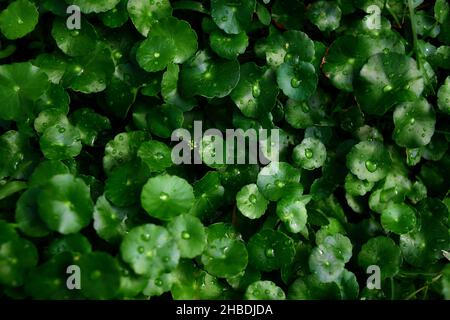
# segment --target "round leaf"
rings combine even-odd
[[[293,155],[293,159],[295,164],[305,169],[309,170],[313,170],[321,167],[325,162],[327,154],[326,152],[326,148],[323,143],[319,140],[314,138],[307,138],[302,141],[302,143],[294,148]]]
[[[281,288],[277,286],[274,282],[270,281],[258,281],[253,283],[248,286],[245,293],[244,298],[248,300],[283,300],[286,298],[285,294]]]
[[[160,274],[170,272],[176,268],[180,257],[180,253],[175,242],[167,230],[163,227],[151,224],[145,224],[131,230],[125,236],[120,247],[121,256],[123,260],[129,264],[137,274],[153,277],[157,278]]]
[[[237,34],[247,30],[250,26],[253,14],[255,12],[256,4],[256,0],[238,0],[234,1],[220,0],[211,0],[211,15],[214,21],[221,29],[230,34]]]
[[[257,184],[252,184],[244,187],[238,192],[236,196],[237,206],[240,212],[245,216],[250,219],[257,219],[261,217],[265,212],[267,208],[269,201],[265,199],[258,189]]]
[[[285,95],[292,99],[300,101],[306,100],[315,93],[318,82],[318,78],[314,67],[311,63],[305,62],[300,62],[296,64],[284,63],[277,69],[277,81],[279,86],[283,91]]]
[[[0,29],[7,39],[11,39],[12,40],[24,37],[26,35],[35,29],[38,22],[39,14],[37,8],[34,3],[26,0],[18,0],[9,4],[7,8],[0,13]]]
[[[375,182],[384,179],[388,173],[391,164],[391,160],[388,152],[382,143],[375,141],[363,141],[354,146],[347,156],[347,166],[353,174],[357,176],[361,180],[367,180],[370,182]]]
[[[167,226],[168,230],[171,234],[177,243],[180,251],[180,256],[183,258],[193,258],[200,255],[205,248],[206,244],[206,234],[205,229],[203,225],[199,219],[193,216],[189,215],[180,215],[172,220]]]
[[[417,148],[429,144],[435,131],[436,115],[432,106],[424,98],[413,102],[406,102],[399,105],[396,108],[393,116],[395,128],[393,135],[394,139],[399,146],[410,148]]]
[[[143,208],[152,216],[162,220],[170,220],[179,215],[188,212],[194,202],[194,195],[192,186],[185,180],[176,176],[164,175],[160,175],[153,178],[150,178],[143,188],[141,196],[141,203]]]
[[[404,234],[409,232],[413,230],[416,226],[416,216],[414,210],[406,204],[401,204],[391,203],[382,211],[381,220],[382,226],[387,230],[399,234]]]
[[[293,187],[297,186],[300,179],[300,172],[296,169],[287,163],[282,162],[278,163],[271,162],[271,164],[263,168],[258,175],[257,181],[257,185],[260,191],[266,199],[273,201],[277,201],[289,190]]]
[[[57,231],[63,234],[69,234],[78,232],[89,224],[92,217],[93,208],[93,204],[91,199],[89,187],[80,179],[68,174],[54,176],[44,187],[38,199],[38,207],[41,218],[51,230]]]

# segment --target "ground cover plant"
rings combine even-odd
[[[324,1],[278,0],[208,0],[200,1],[138,0],[2,0],[0,10],[0,298],[13,299],[450,299],[450,226],[449,222],[450,154],[448,148],[450,129],[450,3],[446,0],[346,0]],[[190,141],[197,123],[206,129],[270,130],[258,148],[269,162],[216,162],[223,138],[202,136],[199,141]],[[177,146],[200,151],[202,164],[176,164],[172,152]],[[277,159],[273,159],[271,149],[277,149]],[[239,155],[226,153],[233,160]]]

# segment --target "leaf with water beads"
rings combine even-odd
[[[78,256],[80,254],[88,253],[92,252],[92,247],[89,241],[86,237],[79,233],[66,235],[59,237],[51,242],[46,250],[46,255],[54,257],[60,256],[63,253],[70,253],[70,255]]]
[[[325,238],[316,248],[314,248],[309,259],[309,266],[313,273],[323,282],[332,282],[338,279],[344,269],[345,264],[349,261],[352,255],[352,244],[348,238],[340,234],[335,234]]]
[[[307,170],[313,170],[321,167],[325,162],[327,154],[326,152],[326,148],[323,143],[319,140],[314,138],[305,138],[302,143],[294,148],[293,155],[293,159],[295,164]]]
[[[240,212],[245,216],[250,219],[257,219],[261,217],[265,212],[267,208],[269,201],[265,199],[258,189],[257,184],[252,184],[245,186],[237,193],[236,198],[237,206]]]
[[[195,182],[193,187],[196,200],[189,213],[196,216],[202,220],[206,218],[215,213],[217,209],[223,202],[224,192],[225,190],[221,183],[219,173],[215,171],[210,171],[201,179]]]
[[[81,292],[85,297],[93,299],[112,299],[117,295],[120,285],[120,270],[117,261],[107,253],[101,252],[94,252],[82,255],[78,263],[81,271]]]
[[[171,151],[169,147],[165,144],[155,140],[151,140],[153,141],[144,142],[140,147],[137,154],[140,159],[146,164],[151,172],[160,172],[172,166]]]
[[[407,205],[403,204],[389,203],[382,213],[381,218],[381,223],[384,228],[389,231],[393,232],[397,234],[404,234],[409,232],[413,230],[416,226],[416,215],[413,209]]]
[[[42,220],[39,214],[37,202],[38,198],[42,189],[34,187],[27,190],[22,194],[17,202],[16,207],[15,214],[15,218],[20,230],[26,235],[32,237],[43,237],[49,234],[49,230],[46,225]]]
[[[206,244],[206,236],[205,229],[203,225],[199,219],[191,215],[185,214],[187,215],[181,215],[175,218],[169,223],[167,227],[169,232],[170,232],[177,243],[180,251],[180,256],[183,258],[193,258],[200,255],[205,248]]]
[[[219,30],[214,30],[210,35],[210,43],[211,49],[221,57],[223,58],[232,60],[237,58],[240,55],[244,53],[247,48],[249,44],[249,40],[247,34],[244,32],[234,35],[227,34]]]
[[[299,278],[290,285],[288,293],[288,299],[295,300],[332,300],[340,298],[340,290],[338,285],[334,282],[325,283],[320,280],[316,275],[312,274],[305,277]]]
[[[277,89],[274,72],[269,69],[259,67],[253,63],[248,63],[241,66],[240,71],[240,78],[239,82],[230,95],[237,106],[245,116],[255,118],[261,117],[261,115],[270,112],[275,105],[279,90]]]
[[[121,0],[66,0],[66,3],[80,7],[81,11],[86,14],[93,13],[105,12],[114,8],[120,1]]]
[[[389,53],[380,53],[372,56],[362,68],[355,82],[355,94],[358,102],[362,109],[369,114],[382,115],[395,105],[402,102],[413,101],[420,97],[424,89],[424,81],[421,73],[418,69],[416,61],[414,59],[398,53],[391,52]]]
[[[37,8],[34,3],[26,0],[18,0],[10,3],[7,8],[3,10],[0,14],[0,29],[7,39],[12,39],[10,40],[18,39],[23,37],[34,30],[38,22],[39,17],[39,13]]]
[[[320,1],[312,3],[308,10],[308,17],[310,21],[314,24],[322,31],[333,31],[339,27],[342,14],[340,7],[334,2],[324,1]]]
[[[375,182],[383,179],[387,175],[391,162],[389,154],[383,144],[377,141],[363,141],[353,147],[349,154],[347,156],[347,166],[353,174],[362,180],[367,180],[371,182]]]
[[[80,132],[74,127],[68,123],[56,124],[46,129],[41,137],[39,142],[41,150],[47,159],[54,160],[63,160],[72,158],[80,154],[82,148]]]
[[[167,104],[173,105],[177,107],[183,111],[188,111],[192,109],[196,104],[196,100],[193,98],[186,98],[182,96],[179,87],[179,79],[180,67],[176,64],[169,64],[166,71],[163,75],[161,82],[161,94]]]
[[[82,143],[89,146],[93,147],[96,141],[99,134],[104,131],[111,129],[111,124],[109,119],[97,113],[91,109],[86,108],[79,109],[70,115],[70,120],[78,130],[80,134]]]
[[[277,286],[274,282],[270,281],[258,281],[253,283],[248,286],[245,293],[244,298],[248,300],[283,300],[286,298],[285,294],[281,288]]]
[[[256,7],[256,0],[235,0],[231,1],[223,0],[211,0],[211,16],[219,28],[230,34],[236,34],[247,31],[251,24],[253,14]]]
[[[295,64],[283,63],[277,70],[277,80],[279,87],[283,90],[284,94],[290,98],[298,101],[302,101],[306,100],[313,95],[316,90],[318,82],[318,78],[314,66],[310,63],[304,61]]]
[[[124,261],[128,263],[137,274],[153,277],[156,277],[163,273],[170,272],[176,268],[180,257],[180,253],[177,244],[168,231],[163,227],[151,224],[146,224],[134,228],[124,237],[120,247],[121,256]]]
[[[59,49],[69,56],[82,56],[91,54],[96,48],[97,35],[93,26],[86,20],[81,19],[81,28],[72,30],[68,29],[66,23],[66,19],[60,18],[54,20],[51,33]]]
[[[141,131],[132,131],[128,132],[123,132],[116,135],[113,140],[108,142],[105,147],[105,151],[103,159],[103,166],[105,171],[109,175],[115,167],[119,166],[129,161],[136,159],[138,150],[141,144],[149,138],[148,133]]]
[[[231,225],[221,223],[217,223],[208,227],[207,232],[207,245],[201,257],[201,260],[207,272],[215,276],[222,278],[229,278],[234,277],[241,273],[247,267],[248,259],[248,255],[246,247],[239,234],[235,231]]]
[[[34,128],[38,134],[43,134],[45,130],[54,125],[61,124],[65,126],[69,126],[69,121],[66,114],[65,110],[53,108],[49,108],[41,111],[34,121]]]
[[[282,232],[269,229],[264,229],[257,233],[249,240],[248,244],[249,260],[250,264],[259,270],[267,272],[279,269],[283,266],[291,263],[295,255],[295,245],[293,240],[288,236]]]
[[[163,293],[171,290],[172,286],[176,280],[174,273],[163,273],[156,277],[149,278],[143,288],[142,291],[143,294],[149,297],[162,295]]]
[[[104,25],[110,28],[118,28],[122,26],[127,22],[129,18],[129,14],[127,10],[127,5],[129,1],[127,0],[120,0],[120,1],[117,5],[117,6],[108,11],[99,14],[99,17],[101,21],[102,21]]]
[[[186,96],[190,96],[199,95],[208,98],[222,98],[230,94],[230,92],[237,86],[240,76],[240,66],[237,60],[229,60],[214,58],[212,55],[205,51],[199,51],[196,55],[185,64],[183,66],[181,73],[181,85],[182,93]]]
[[[441,111],[447,113],[445,114],[450,114],[450,77],[447,77],[444,84],[441,86],[438,92],[438,106]]]
[[[179,215],[188,212],[195,200],[192,186],[185,180],[176,176],[164,175],[159,175],[149,179],[142,189],[141,198],[142,207],[146,210],[149,215],[162,220],[170,220]]]
[[[366,62],[368,58],[375,54],[382,52],[383,50],[395,52],[402,54],[406,51],[400,37],[393,33],[387,33],[389,34],[377,36],[361,35],[356,36],[352,35],[346,35],[336,39],[329,49],[323,68],[325,74],[338,89],[344,90],[349,92],[353,91],[353,82],[361,68]]]
[[[259,189],[266,199],[273,201],[277,201],[284,195],[286,191],[297,185],[300,179],[300,172],[289,164],[284,162],[276,163],[272,162],[272,163],[265,167],[259,172],[257,180],[257,185]]]
[[[160,20],[171,16],[172,12],[172,8],[169,0],[128,0],[127,7],[128,13],[134,25],[139,32],[146,37],[153,26]]]
[[[376,183],[365,180],[361,180],[351,173],[348,173],[345,179],[345,183],[344,186],[346,191],[349,195],[356,196],[363,196],[367,194],[367,193],[371,191],[375,184]]]
[[[154,72],[163,70],[171,63],[175,63],[179,64],[184,62],[190,58],[197,50],[197,36],[188,23],[185,21],[171,17],[162,20],[152,26],[147,39],[143,41],[137,50],[136,59],[141,67],[148,72]]]
[[[381,272],[381,278],[383,279],[395,276],[399,271],[402,260],[400,249],[391,238],[381,236],[379,237],[373,238],[363,245],[359,254],[358,255],[358,263],[365,271],[370,266],[374,265],[379,267]]]
[[[288,230],[293,233],[298,233],[302,231],[306,228],[307,218],[308,217],[307,212],[306,205],[311,201],[311,196],[300,196],[298,191],[286,195],[278,201],[276,209],[276,213],[280,220],[284,222]]]
[[[406,102],[399,105],[396,108],[393,115],[393,119],[395,127],[393,137],[396,142],[399,146],[410,148],[418,148],[427,145],[430,141],[435,132],[436,116],[434,109],[425,99],[422,98],[413,102]]]

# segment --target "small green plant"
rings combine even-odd
[[[450,299],[450,173],[450,76],[450,3],[446,0],[334,0],[330,1],[276,0],[9,0],[0,2],[0,298],[18,299],[145,299],[152,297],[190,299]],[[229,149],[228,143],[236,138],[249,143],[243,149]],[[186,155],[191,164],[173,161]],[[195,130],[199,123],[202,127],[201,138]]]

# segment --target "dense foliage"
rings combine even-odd
[[[344,0],[324,1],[280,0],[215,0],[179,1],[157,0],[1,0],[0,9],[0,296],[11,298],[58,299],[166,298],[190,299],[450,299],[450,236],[449,232],[450,142],[450,3],[446,0]],[[171,159],[173,131],[182,127],[192,132],[194,121],[202,121],[204,129],[280,129],[281,148],[280,163],[228,165],[206,161],[201,165],[175,165]],[[68,290],[68,266],[78,266],[81,273],[81,289]],[[75,19],[66,10],[71,4],[81,8],[81,29],[68,28],[68,19]],[[380,288],[369,289],[366,284],[374,265],[380,269]],[[202,140],[204,160],[216,152],[212,141]]]

